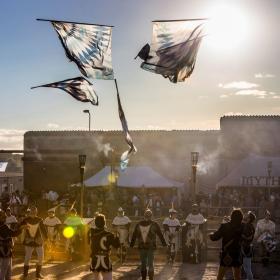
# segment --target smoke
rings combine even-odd
[[[96,146],[98,152],[101,153],[103,152],[104,156],[107,157],[108,157],[109,153],[114,151],[114,150],[111,145],[110,143],[105,143],[104,145],[103,141],[103,137],[97,137],[93,139],[94,142]]]

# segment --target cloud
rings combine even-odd
[[[234,95],[241,96],[239,95],[244,96],[251,96],[262,97],[262,96],[264,97],[268,95],[269,94],[265,91],[254,89],[250,90],[252,89],[247,89],[245,90],[241,90],[234,93]]]
[[[244,81],[235,81],[233,82],[232,82],[224,84],[220,83],[218,86],[218,87],[226,89],[250,89],[255,88],[260,86],[257,84]]]
[[[229,96],[230,95],[222,94],[224,95],[220,95],[220,98],[228,98]]]
[[[239,116],[246,115],[240,112],[228,112],[223,115],[228,116]]]
[[[47,127],[51,129],[55,129],[59,128],[59,125],[55,123],[49,123],[48,122]]]
[[[26,131],[25,130],[9,129],[0,129],[0,149],[23,149],[23,135]]]
[[[273,78],[276,76],[274,74],[264,73],[257,73],[253,76],[256,78]]]

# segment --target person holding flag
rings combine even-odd
[[[156,237],[158,236],[163,246],[167,246],[166,242],[159,226],[155,221],[152,221],[152,212],[150,209],[146,209],[144,216],[144,220],[140,221],[136,226],[133,233],[130,245],[131,248],[133,248],[137,239],[141,263],[141,272],[142,280],[146,280],[148,274],[150,280],[154,280],[154,252],[156,248]]]

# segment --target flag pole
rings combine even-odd
[[[115,27],[111,25],[106,25],[91,23],[78,22],[72,21],[64,21],[52,19],[44,19],[38,18],[35,20],[40,21],[54,22],[65,23],[77,24],[90,25],[100,26],[109,27]]]
[[[176,22],[185,21],[189,21],[204,20],[208,20],[211,18],[194,18],[192,19],[183,19],[167,20],[154,20],[151,22]]]

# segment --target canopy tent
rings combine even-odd
[[[181,188],[184,184],[180,182],[168,179],[164,177],[155,171],[151,168],[147,166],[130,166],[132,167],[127,167],[127,169],[123,171],[119,168],[114,169],[114,172],[117,172],[118,178],[117,176],[116,186],[120,187],[137,188],[143,188],[141,187],[150,188]],[[110,176],[112,176],[112,169],[110,166],[106,166],[96,174],[84,181],[85,187],[90,187],[107,186],[110,184],[109,181]]]
[[[240,164],[237,166],[226,176],[219,182],[216,185],[217,188],[224,187],[280,187],[280,157],[267,157],[255,155],[251,155],[246,158],[242,160]]]

